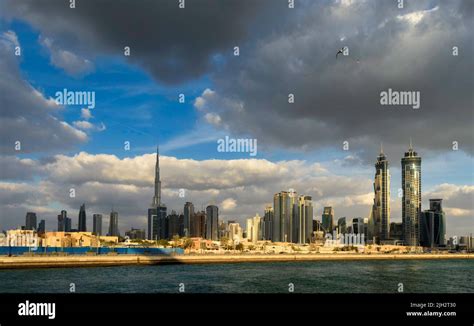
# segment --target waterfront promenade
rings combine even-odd
[[[140,265],[183,264],[237,263],[252,262],[258,263],[271,262],[286,262],[293,261],[297,262],[312,261],[333,261],[376,260],[428,260],[439,259],[443,260],[450,259],[474,259],[474,254],[365,254],[343,253],[336,253],[332,254],[206,254],[162,255],[82,255],[60,256],[0,256],[0,269],[25,268],[80,267],[107,266]]]

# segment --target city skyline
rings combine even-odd
[[[213,4],[203,1],[204,11],[190,3],[184,10],[171,6],[130,9],[127,2],[93,4],[87,1],[73,10],[53,3],[44,7],[33,1],[1,1],[0,5],[0,62],[2,105],[0,145],[0,230],[23,226],[26,212],[36,212],[39,220],[45,219],[47,228],[55,228],[60,210],[67,210],[75,230],[80,205],[87,203],[88,230],[92,230],[92,214],[102,214],[107,221],[112,206],[119,214],[119,230],[146,227],[153,191],[156,144],[160,144],[162,182],[160,202],[167,204],[167,215],[173,207],[180,210],[186,202],[193,202],[197,212],[214,203],[219,209],[219,217],[245,224],[247,218],[263,213],[275,193],[291,189],[312,197],[314,215],[320,219],[324,207],[335,207],[334,224],[339,217],[369,217],[373,205],[374,161],[381,141],[390,163],[390,222],[402,222],[402,206],[397,194],[402,187],[400,160],[412,138],[417,151],[423,156],[422,210],[429,208],[429,198],[442,198],[448,235],[465,233],[474,228],[474,188],[472,118],[473,61],[471,5],[465,1],[417,1],[401,9],[391,2],[319,1],[300,3],[292,9],[264,0],[241,5]],[[382,104],[381,95],[406,91],[417,95],[417,105],[397,106],[391,101]],[[257,151],[218,151],[221,140],[243,140],[258,146]],[[129,16],[126,29],[114,17]],[[173,30],[175,37],[165,37],[160,30]],[[182,15],[184,24],[172,20],[175,15]],[[66,21],[75,21],[78,29],[72,29]],[[185,197],[179,197],[180,188],[185,190]],[[100,20],[93,12],[102,12]]]
[[[408,150],[401,159],[403,173],[402,178],[403,189],[401,198],[402,204],[402,236],[390,236],[390,229],[390,217],[390,177],[388,160],[381,146],[375,166],[375,180],[373,184],[374,195],[372,208],[367,218],[348,217],[353,220],[354,226],[349,226],[351,233],[364,233],[367,241],[379,243],[396,240],[402,241],[407,245],[417,246],[421,243],[446,243],[446,217],[441,205],[442,199],[429,199],[429,209],[422,210],[421,201],[422,197],[421,186],[421,158],[414,149],[411,139]],[[298,195],[294,188],[287,191],[280,191],[273,196],[273,207],[266,205],[263,219],[257,212],[255,217],[246,219],[247,238],[254,242],[258,240],[269,240],[276,242],[308,243],[312,241],[314,228],[313,221],[319,221],[324,232],[331,234],[335,230],[337,234],[346,232],[346,217],[336,218],[333,206],[324,207],[320,221],[313,213],[312,197],[307,195]],[[168,213],[166,205],[161,202],[161,188],[159,147],[157,145],[155,167],[154,190],[152,204],[148,211],[146,234],[144,229],[131,228],[127,233],[133,233],[142,229],[148,240],[171,239],[176,235],[187,237],[200,237],[212,240],[219,240],[220,236],[219,226],[225,221],[219,218],[218,207],[210,204],[203,211],[195,211],[193,203],[185,202],[182,213],[178,213],[173,209]],[[120,235],[118,227],[118,211],[111,209],[108,235],[115,236]],[[87,224],[85,204],[83,202],[79,211],[77,232],[87,232]],[[26,212],[25,230],[36,230],[36,213]],[[93,232],[100,235],[102,228],[102,214],[93,214]],[[62,224],[67,220],[67,212],[62,210],[58,218],[58,231],[65,228]],[[38,230],[45,231],[45,220],[41,220]],[[428,233],[436,231],[437,235]],[[438,220],[441,213],[442,221]],[[184,197],[184,193],[179,194]]]

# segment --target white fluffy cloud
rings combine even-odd
[[[86,120],[82,120],[78,121],[74,121],[73,124],[76,128],[88,131],[104,131],[106,128],[105,124],[101,123],[97,125],[94,124]]]
[[[474,227],[474,186],[470,185],[462,185],[462,186],[445,183],[437,186],[426,194],[426,198],[439,198],[443,199],[443,209],[447,212],[448,216],[463,218],[470,218],[471,222],[471,227]],[[427,207],[430,203],[426,203]]]
[[[91,61],[71,52],[67,50],[62,49],[56,45],[52,39],[45,37],[40,37],[39,41],[42,46],[49,51],[50,55],[50,60],[52,65],[63,70],[70,75],[75,76],[82,76],[86,75],[90,73],[94,70],[94,65]]]
[[[226,198],[228,199],[223,200],[220,206],[224,211],[231,211],[237,207],[237,203],[235,199],[231,198]]]
[[[92,114],[90,109],[86,108],[82,108],[81,111],[81,118],[86,119],[84,120],[88,120],[92,118]]]

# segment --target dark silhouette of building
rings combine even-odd
[[[442,208],[442,199],[430,199],[430,209],[423,212],[420,217],[420,245],[426,247],[434,248],[435,247],[446,246],[446,225],[445,214]]]
[[[176,235],[180,236],[181,232],[180,220],[180,216],[173,210],[172,209],[170,216],[169,214],[167,218],[168,220],[168,231],[167,238],[172,238]]]
[[[183,214],[184,216],[183,225],[184,223],[183,229],[184,227],[184,236],[190,236],[191,232],[191,220],[194,215],[194,207],[193,203],[189,202],[186,202],[184,206]]]
[[[127,230],[125,234],[129,239],[134,240],[144,240],[145,238],[145,231],[146,230],[130,228],[132,229],[128,231]]]
[[[66,210],[62,210],[60,214],[57,217],[58,225],[57,229],[59,232],[63,232],[66,231],[66,226],[67,212]]]
[[[321,221],[317,220],[313,220],[313,232],[318,232],[323,230],[322,224]]]
[[[206,236],[206,213],[202,211],[193,214],[191,218],[190,229],[191,229],[190,236],[193,237],[198,237],[205,238]]]
[[[64,231],[66,232],[70,232],[74,231],[72,229],[72,222],[71,218],[67,217],[66,216],[65,223],[65,227]]]
[[[36,213],[32,212],[27,212],[26,216],[25,225],[25,229],[28,230],[37,230],[37,218]]]
[[[334,229],[334,210],[333,208],[329,206],[330,207],[324,207],[322,217],[322,227],[325,233],[332,233]]]
[[[94,234],[99,236],[102,235],[102,214],[93,214],[93,232]]]
[[[214,205],[209,205],[206,209],[206,216],[205,220],[206,230],[206,238],[210,240],[215,240],[215,241],[219,239],[218,236],[218,207]]]
[[[78,220],[78,231],[81,232],[87,232],[86,219],[86,214],[85,203],[83,203],[80,208]]]
[[[118,212],[112,211],[110,214],[109,231],[108,235],[111,236],[119,236],[118,221]]]
[[[346,234],[347,232],[347,228],[346,217],[342,217],[338,219],[338,233],[342,234]]]
[[[45,220],[43,220],[45,219],[41,220],[38,226],[38,228],[37,232],[40,233],[45,233],[46,229],[45,224]]]
[[[403,224],[401,223],[391,222],[390,225],[390,236],[392,240],[403,240]]]
[[[267,240],[272,241],[273,239],[273,222],[274,218],[273,207],[268,205],[265,209],[263,221],[263,229],[262,236],[264,240]]]

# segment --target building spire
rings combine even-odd
[[[409,150],[412,151],[413,151],[413,148],[412,139],[410,136],[410,141]]]
[[[152,207],[155,208],[161,206],[161,183],[160,178],[159,153],[159,145],[157,145],[156,163],[155,168],[155,177],[154,190],[154,194],[152,203]]]
[[[384,154],[383,151],[383,144],[381,141],[380,146],[380,154]]]

